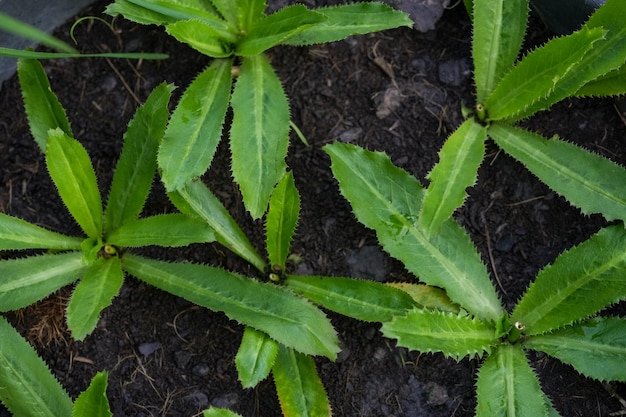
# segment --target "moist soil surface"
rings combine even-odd
[[[302,48],[278,47],[268,53],[290,100],[292,118],[307,137],[308,147],[293,134],[287,162],[293,171],[302,201],[301,218],[292,250],[303,260],[291,268],[294,273],[353,277],[383,281],[416,281],[414,277],[380,248],[373,232],[356,221],[333,179],[323,145],[337,140],[388,153],[393,162],[424,182],[445,139],[462,122],[461,103],[472,104],[470,45],[471,25],[462,6],[447,10],[433,31],[422,33],[406,28],[352,38],[336,43]],[[64,325],[64,309],[73,288],[65,288],[30,308],[5,315],[34,346],[72,397],[81,393],[98,370],[109,371],[108,394],[114,416],[192,416],[211,405],[229,408],[246,416],[277,416],[282,415],[271,378],[252,389],[241,389],[233,362],[244,328],[221,313],[211,312],[127,276],[120,294],[104,312],[96,330],[82,342],[73,340]],[[99,21],[83,21],[74,31],[81,51],[149,51],[170,53],[168,61],[134,61],[93,59],[48,61],[44,64],[54,90],[67,110],[75,135],[92,157],[102,190],[108,190],[125,129],[137,106],[162,81],[177,84],[173,105],[197,73],[209,64],[209,59],[176,42],[155,26],[139,26],[117,19],[113,31]],[[513,306],[541,268],[555,260],[558,254],[588,238],[606,224],[600,216],[584,216],[540,182],[521,165],[488,143],[486,156],[466,203],[455,215],[476,244],[507,309]],[[377,324],[365,323],[329,313],[341,340],[342,351],[335,363],[320,357],[315,361],[336,416],[472,416],[475,408],[474,386],[480,359],[470,357],[457,362],[442,355],[409,351],[382,337]],[[59,232],[80,236],[81,231],[64,208],[46,171],[44,160],[29,132],[15,75],[0,90],[0,207],[2,211]],[[547,136],[558,135],[622,164],[626,164],[624,115],[612,99],[567,100],[523,123],[525,127]],[[572,368],[546,356],[530,351],[528,355],[545,391],[563,416],[617,416],[625,414],[626,384],[606,384],[583,377]],[[250,220],[230,175],[228,146],[222,145],[205,180],[259,248],[263,248],[263,222]],[[172,250],[148,249],[141,253],[163,259],[207,263],[256,277],[254,269],[218,244]],[[174,211],[157,180],[144,215]],[[530,20],[527,48],[545,41],[550,35],[540,21]],[[100,16],[106,1],[86,9],[81,15]],[[71,21],[55,34],[67,41]],[[625,314],[624,303],[609,310],[613,314]],[[6,252],[2,257],[23,256]],[[0,416],[10,415],[0,408]]]

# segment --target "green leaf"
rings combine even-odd
[[[519,345],[502,345],[495,350],[494,354],[487,358],[478,373],[477,390],[477,403],[476,417],[509,417],[513,416],[534,417],[548,416],[548,405],[546,397],[542,393],[538,378],[530,367],[523,351]]]
[[[278,351],[278,343],[273,340],[266,334],[246,326],[240,347],[237,353],[235,361],[239,379],[241,381],[243,388],[250,388],[254,387],[268,376],[274,364]]]
[[[177,247],[186,246],[193,243],[203,243],[215,241],[215,235],[212,229],[203,221],[194,216],[194,218],[181,214],[163,214],[140,219],[125,224],[107,237],[107,243],[120,247],[138,247],[154,245],[165,247]]]
[[[503,308],[478,253],[464,230],[451,219],[443,223],[440,233],[430,238],[416,225],[424,190],[417,180],[404,171],[392,164],[387,155],[368,151],[349,144],[335,143],[324,147],[331,158],[334,176],[338,179],[341,192],[351,204],[357,219],[366,226],[375,230],[380,243],[387,252],[404,263],[407,268],[427,284],[444,288],[452,300],[480,318],[496,321],[503,315]]]
[[[229,410],[212,406],[207,410],[203,410],[203,417],[241,417],[241,415],[233,412]]]
[[[270,48],[284,42],[295,35],[312,26],[326,20],[325,15],[308,10],[304,5],[292,5],[284,8],[255,22],[251,29],[237,45],[236,54],[240,56],[251,56],[260,54]]]
[[[254,219],[260,218],[266,211],[271,194],[278,181],[284,176],[286,165],[285,161],[289,140],[289,106],[280,81],[274,72],[267,58],[263,55],[244,58],[239,77],[235,86],[231,102],[233,110],[233,119],[230,135],[230,141],[232,156],[232,170],[235,181],[239,184],[245,205]]]
[[[285,43],[299,46],[338,41],[353,35],[365,34],[404,26],[412,27],[413,23],[406,13],[395,10],[381,2],[357,2],[349,4],[318,8],[313,10],[324,15],[327,19],[288,39]]]
[[[402,316],[417,305],[406,292],[376,282],[347,278],[311,276],[299,276],[289,275],[286,280],[286,285],[298,293],[332,311],[364,321],[379,322],[389,321],[395,316]]]
[[[535,281],[526,292],[514,310],[511,321],[522,323],[528,336],[544,333],[572,323],[590,316],[610,305],[626,298],[626,231],[622,225],[606,227],[581,244],[561,254],[554,263],[540,271]]]
[[[542,181],[586,214],[601,213],[608,220],[626,220],[626,170],[611,161],[577,146],[558,139],[547,139],[519,128],[494,123],[487,132],[503,150],[521,162]]]
[[[240,10],[240,5],[241,1],[223,0],[210,0],[210,2],[217,11],[225,21],[229,23],[233,26],[238,26],[238,21]]]
[[[162,171],[162,179],[166,188],[170,192],[179,189],[192,179],[203,174],[209,167],[222,134],[222,129],[230,95],[231,83],[231,73],[232,59],[219,59],[213,61],[211,65],[201,73],[186,90],[173,113],[159,149],[158,158],[158,163]]]
[[[216,240],[254,266],[260,271],[264,272],[267,264],[254,248],[242,230],[214,194],[201,181],[192,181],[179,191],[168,194],[171,200],[181,212],[189,216],[198,217],[207,223],[214,231]]]
[[[72,412],[72,400],[36,352],[3,317],[0,317],[0,340],[2,340],[2,348],[0,354],[0,400],[13,415],[23,417],[49,417],[70,416]]]
[[[91,54],[79,53],[49,52],[43,52],[27,50],[20,50],[9,48],[0,47],[0,57],[18,58],[27,60],[48,59],[79,58],[112,58],[131,59],[154,60],[161,60],[169,58],[169,55],[160,53],[131,52],[127,53],[95,53]]]
[[[529,9],[527,0],[497,0],[493,1],[476,1],[473,12],[473,31],[472,54],[475,69],[474,76],[477,93],[477,103],[483,103],[506,72],[510,70],[516,60],[523,41],[527,22]]]
[[[575,96],[582,97],[590,97],[588,96],[601,97],[621,95],[626,94],[626,64],[618,69],[610,72],[586,84],[577,91]]]
[[[187,20],[171,23],[166,26],[166,32],[179,41],[187,44],[201,53],[210,57],[217,58],[226,58],[233,55],[233,47],[221,37],[219,32],[210,25],[202,21],[196,20]]]
[[[334,359],[339,349],[336,333],[327,317],[318,309],[286,289],[273,284],[263,283],[217,268],[203,265],[162,262],[143,258],[127,253],[123,259],[123,266],[125,270],[140,279],[163,290],[215,311],[223,311],[230,318],[264,332],[278,342],[307,354],[322,355]]]
[[[94,169],[86,151],[80,143],[66,134],[59,128],[50,131],[46,151],[46,162],[50,176],[53,180],[64,203],[78,224],[89,237],[97,237],[102,235],[102,204]]]
[[[545,352],[554,357],[573,366],[576,370],[589,377],[604,381],[611,380],[626,381],[626,369],[624,365],[626,361],[626,319],[617,317],[602,317],[588,320],[547,334],[530,337],[524,343],[525,347]]]
[[[0,213],[0,250],[8,250],[29,249],[42,248],[58,250],[80,250],[81,246],[82,238],[71,237],[45,229],[18,218]]]
[[[393,338],[398,340],[398,345],[422,352],[441,352],[445,355],[453,358],[457,361],[466,356],[482,356],[485,352],[489,354],[492,348],[498,342],[493,325],[465,315],[438,311],[415,308],[406,315],[395,317],[392,321],[384,323],[381,330],[385,337]]]
[[[112,415],[106,393],[108,372],[98,372],[93,378],[88,388],[78,396],[74,404],[72,412],[72,417],[111,417]]]
[[[18,259],[0,261],[0,301],[0,311],[8,311],[25,307],[42,299],[64,286],[78,279],[85,272],[86,268],[82,261],[82,255],[79,251],[70,253],[41,255]]]
[[[66,43],[33,26],[27,24],[4,13],[0,12],[0,29],[5,32],[36,42],[34,43],[45,45],[55,49],[69,53],[76,53],[76,50]]]
[[[265,10],[267,6],[266,0],[238,0],[236,2],[238,10],[237,24],[240,30],[246,33],[250,31],[256,22],[263,18],[265,15]],[[227,3],[234,3],[230,0],[218,0]]]
[[[124,137],[124,144],[121,155],[116,166],[105,212],[105,225],[108,232],[115,230],[125,223],[136,219],[141,212],[150,191],[156,170],[156,159],[158,147],[165,130],[169,114],[168,105],[174,86],[162,83],[152,92],[144,104],[139,108],[130,122]]]
[[[103,257],[99,258],[90,266],[85,275],[78,283],[69,301],[67,309],[67,324],[75,340],[82,340],[94,330],[99,320],[101,312],[112,303],[112,299],[118,294],[123,282],[123,273],[119,257],[113,256],[107,259]]]
[[[466,188],[475,184],[479,167],[485,151],[486,128],[469,118],[446,140],[439,154],[439,161],[427,177],[431,182],[426,190],[419,217],[418,225],[424,230],[427,236],[431,236],[437,233],[443,223],[450,218],[455,210],[462,205],[466,197]]]
[[[294,180],[292,173],[287,173],[278,184],[271,196],[269,210],[266,219],[266,240],[267,249],[270,265],[273,269],[285,270],[286,262],[289,252],[291,242],[297,225],[300,206],[300,198]]]
[[[42,151],[45,151],[48,138],[48,130],[59,128],[68,135],[72,135],[70,124],[64,109],[51,89],[50,83],[42,66],[37,60],[19,59],[17,68],[24,104],[32,135]]]
[[[605,31],[599,28],[593,29],[584,28],[579,31],[567,36],[553,39],[545,45],[534,50],[525,57],[509,72],[505,75],[485,101],[485,106],[490,120],[498,120],[515,117],[529,108],[533,109],[531,114],[542,109],[536,106],[530,107],[536,102],[561,87],[561,80],[565,78],[564,85],[569,85],[566,78],[569,72],[577,70],[577,65],[592,48],[595,42],[603,38]],[[582,84],[571,87],[566,95],[574,94]]]
[[[459,306],[451,301],[445,292],[445,291],[439,288],[426,285],[407,282],[391,282],[384,284],[387,286],[393,287],[405,292],[420,306],[425,309],[434,309],[458,314],[460,310]]]
[[[284,346],[280,346],[273,370],[273,374],[276,388],[281,408],[284,416],[327,417],[331,416],[330,404],[325,390],[319,377],[312,357],[304,355]]]

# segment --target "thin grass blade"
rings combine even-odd
[[[45,45],[55,49],[69,53],[78,53],[75,49],[66,43],[45,32],[12,17],[4,13],[0,12],[0,30],[10,33],[14,35],[34,41],[35,43]]]

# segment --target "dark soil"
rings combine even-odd
[[[447,11],[434,31],[421,33],[405,28],[308,48],[276,48],[269,54],[290,99],[293,120],[306,134],[310,147],[293,137],[288,159],[301,194],[303,211],[293,249],[304,260],[295,269],[297,273],[359,277],[387,281],[416,279],[379,248],[374,233],[360,225],[339,193],[322,146],[336,139],[387,152],[395,163],[422,180],[434,164],[443,141],[461,121],[461,102],[471,104],[470,22],[461,6]],[[211,404],[232,409],[246,416],[281,416],[272,380],[266,380],[253,389],[241,389],[233,363],[243,328],[220,313],[210,312],[128,277],[119,295],[104,313],[96,331],[83,342],[74,341],[65,329],[63,311],[71,287],[30,308],[7,317],[30,340],[72,396],[84,390],[97,370],[109,371],[109,396],[114,416],[193,416]],[[83,52],[111,50],[168,52],[172,58],[162,62],[90,59],[49,61],[44,64],[53,88],[68,111],[76,138],[89,150],[103,188],[107,191],[125,127],[139,102],[162,80],[179,85],[176,98],[209,61],[153,27],[138,26],[117,20],[114,33],[100,22],[82,22],[75,32]],[[516,162],[490,144],[478,181],[456,219],[467,229],[493,274],[501,283],[498,289],[506,306],[513,306],[538,271],[564,250],[586,239],[606,223],[599,216],[583,216]],[[474,385],[479,359],[463,359],[459,364],[438,354],[421,354],[394,347],[394,341],[382,337],[377,326],[330,314],[344,347],[336,363],[321,358],[316,361],[336,416],[473,416],[475,406]],[[61,232],[80,235],[80,230],[65,210],[44,167],[43,157],[29,134],[16,76],[0,90],[0,207],[2,211]],[[626,164],[625,119],[611,100],[568,100],[524,123],[529,128],[548,136],[556,134],[622,164]],[[530,352],[530,358],[548,394],[563,417],[625,415],[626,384],[604,384],[583,377],[554,359]],[[262,251],[263,224],[249,219],[230,177],[228,147],[222,146],[206,180]],[[152,256],[209,263],[252,275],[252,268],[218,245],[197,245],[181,250],[146,250]],[[157,183],[145,213],[160,213],[173,210]],[[532,44],[544,41],[549,35],[536,20],[528,31]],[[106,1],[84,11],[83,15],[100,15]],[[56,33],[67,40],[67,25]],[[624,315],[624,303],[611,312]]]

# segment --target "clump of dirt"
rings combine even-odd
[[[290,99],[293,120],[307,136],[309,147],[293,136],[287,161],[302,197],[302,214],[293,249],[302,259],[292,272],[393,281],[416,279],[380,248],[373,232],[359,224],[339,192],[322,145],[338,140],[389,153],[395,163],[422,181],[434,164],[443,141],[462,122],[461,103],[472,104],[470,44],[471,25],[461,6],[447,10],[435,29],[424,33],[404,28],[306,48],[277,47],[269,55]],[[12,322],[34,345],[72,397],[84,390],[97,370],[109,371],[109,396],[114,416],[193,416],[210,405],[230,408],[246,416],[281,416],[272,380],[266,380],[253,389],[241,389],[233,362],[243,330],[239,324],[127,277],[120,294],[104,313],[96,331],[82,342],[73,341],[62,325],[53,324],[57,339],[48,340],[34,329],[65,301],[72,288],[67,288],[21,313],[8,315]],[[80,23],[75,33],[84,52],[112,50],[167,52],[171,57],[163,62],[91,59],[47,61],[45,67],[55,91],[68,112],[76,138],[84,144],[93,159],[102,190],[107,190],[121,147],[122,134],[138,103],[163,80],[180,86],[172,103],[209,60],[175,41],[154,26],[139,26],[116,19],[114,32],[97,21]],[[512,307],[538,272],[564,250],[586,239],[606,224],[600,216],[583,216],[490,142],[476,185],[456,217],[470,234],[491,272],[505,306]],[[329,314],[339,334],[343,350],[336,362],[318,358],[316,362],[336,416],[473,416],[475,406],[474,382],[480,359],[466,358],[458,363],[439,354],[422,354],[395,347],[394,341],[381,337],[379,326]],[[0,167],[0,210],[60,232],[79,235],[80,231],[63,206],[45,169],[42,155],[29,134],[16,77],[11,78],[0,90]],[[557,134],[624,165],[626,160],[624,116],[609,99],[568,100],[524,123],[526,127],[547,136]],[[582,377],[571,368],[539,353],[528,353],[547,393],[563,416],[617,415],[626,409],[619,399],[626,395],[624,383],[604,384]],[[221,145],[206,181],[262,251],[263,225],[248,218],[230,174],[228,146]],[[253,275],[252,268],[217,244],[171,250],[145,249],[146,256],[206,263]],[[174,210],[157,181],[144,213],[151,214]],[[533,21],[528,34],[536,44],[549,36],[539,23]],[[82,15],[100,15],[107,1],[86,9]],[[67,40],[67,25],[55,34]],[[624,315],[623,303],[611,312]]]

